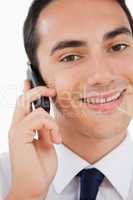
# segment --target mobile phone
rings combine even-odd
[[[31,81],[31,87],[33,88],[39,86],[46,86],[46,83],[45,83],[40,75],[40,73],[35,68],[32,64],[28,64],[28,68],[26,72],[27,78],[27,79]],[[41,107],[46,111],[49,113],[50,113],[50,101],[49,97],[43,96],[38,99],[39,100],[33,101],[33,103],[34,107],[36,108]]]

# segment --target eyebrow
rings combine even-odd
[[[88,47],[87,42],[82,40],[63,40],[65,41],[61,41],[56,44],[52,49],[50,55],[51,56],[57,51],[62,50],[68,48],[75,48],[84,47]],[[105,41],[111,39],[112,39],[117,36],[121,34],[123,34],[128,35],[132,37],[132,33],[129,28],[122,26],[123,27],[119,27],[109,32],[105,33],[103,37],[103,41]]]
[[[55,52],[66,48],[74,48],[83,47],[87,47],[87,43],[85,41],[79,40],[63,40],[65,41],[61,41],[58,43],[53,47],[50,55],[52,56]]]
[[[112,31],[105,33],[104,38],[103,36],[103,40],[106,40],[111,39],[121,34],[123,34],[127,35],[132,36],[132,33],[129,28],[123,26],[121,27],[120,27]]]

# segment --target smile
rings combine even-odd
[[[113,111],[119,106],[120,106],[121,103],[124,95],[126,91],[126,89],[121,92],[119,92],[112,96],[113,97],[102,98],[96,97],[98,98],[83,98],[79,100],[83,102],[82,103],[86,106],[87,109],[93,110],[99,112],[109,112]]]

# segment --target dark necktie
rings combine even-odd
[[[104,176],[100,171],[95,168],[91,168],[93,169],[84,169],[78,174],[80,177],[80,200],[96,200],[96,198],[100,184],[102,183]]]

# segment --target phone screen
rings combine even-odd
[[[28,68],[26,72],[27,76],[27,79],[31,81],[31,87],[33,88],[39,86],[46,86],[46,84],[42,79],[40,75],[33,65],[29,64],[28,63]],[[33,102],[35,108],[41,107],[49,113],[50,113],[50,101],[49,97],[43,97],[45,96],[41,97],[37,100]]]

